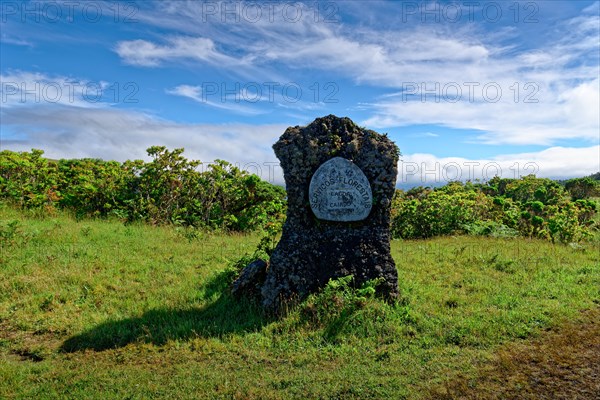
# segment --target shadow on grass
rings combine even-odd
[[[151,310],[139,317],[105,322],[87,331],[66,340],[61,347],[62,352],[74,352],[88,349],[98,351],[123,347],[131,343],[152,343],[156,345],[162,345],[171,340],[184,340],[200,337],[220,337],[227,334],[252,332],[259,329],[270,321],[269,317],[265,316],[257,306],[248,301],[238,300],[232,297],[228,289],[229,273],[225,272],[218,275],[203,287],[203,298],[209,299],[221,293],[217,300],[202,308],[176,309],[161,309]]]

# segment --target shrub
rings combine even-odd
[[[496,177],[485,184],[462,184],[455,181],[435,190],[419,187],[406,192],[397,191],[393,199],[391,231],[394,238],[414,239],[459,233],[510,237],[517,235],[541,238],[563,242],[579,241],[588,237],[597,226],[594,220],[597,210],[596,201],[581,199],[572,201],[568,193],[555,181],[539,178],[532,175],[517,179],[504,179]]]
[[[240,231],[253,230],[283,219],[285,212],[285,190],[237,168],[226,161],[218,160],[203,172],[198,171],[200,161],[188,160],[182,155],[183,149],[170,150],[162,146],[152,146],[147,151],[152,160],[148,162],[137,160],[122,163],[92,159],[50,161],[42,157],[44,151],[38,150],[18,153],[9,151],[0,152],[0,196],[25,208],[51,208],[58,207],[74,211],[79,216],[116,216],[127,221],[142,220],[154,224],[174,224],[207,228]]]
[[[569,193],[573,200],[587,199],[596,196],[600,196],[600,181],[596,180],[591,177],[585,177],[583,178],[577,178],[571,179],[565,182],[565,188]]]

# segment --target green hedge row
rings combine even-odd
[[[592,197],[600,195],[600,187],[599,182],[589,177],[569,180],[564,185],[552,180],[529,175],[520,179],[505,179],[496,177],[483,184],[452,182],[442,187],[434,189],[419,187],[406,192],[397,190],[392,207],[392,233],[394,237],[408,239],[423,238],[460,233],[500,236],[519,236],[545,238],[553,241],[574,242],[591,237],[599,230],[599,224],[595,218],[599,205]]]
[[[127,221],[140,220],[155,224],[173,223],[205,228],[248,231],[267,227],[270,231],[279,226],[285,217],[286,195],[284,188],[269,183],[222,160],[210,164],[205,171],[199,171],[200,162],[187,160],[182,154],[184,149],[169,150],[155,145],[147,150],[153,161],[145,162],[140,160],[121,162],[93,159],[49,160],[43,157],[43,151],[20,152],[0,151],[0,198],[7,199],[25,208],[44,208],[50,211],[57,208],[73,210],[78,216],[115,216]],[[576,242],[593,236],[600,229],[597,219],[598,203],[594,198],[600,196],[600,186],[597,175],[560,182],[531,175],[518,179],[505,179],[496,177],[485,183],[453,182],[436,189],[418,187],[407,191],[397,190],[392,205],[392,234],[394,238],[414,239],[461,233],[482,235],[538,237],[561,242]]]
[[[285,189],[261,180],[258,176],[247,173],[225,161],[219,160],[209,165],[204,172],[199,171],[200,162],[187,160],[182,154],[184,149],[169,150],[164,147],[155,146],[146,150],[153,161],[145,162],[140,160],[120,162],[91,159],[49,160],[43,157],[43,151],[20,152],[0,151],[0,197],[10,200],[24,208],[44,208],[50,211],[57,208],[72,210],[80,216],[115,216],[128,221],[141,220],[156,224],[171,223],[239,231],[255,230],[271,222],[281,221],[285,213]]]

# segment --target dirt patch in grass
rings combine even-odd
[[[55,335],[56,334],[19,331],[17,328],[11,328],[8,323],[0,321],[0,358],[4,357],[15,360],[39,362],[44,360],[56,352],[59,348],[62,342],[62,338]]]
[[[600,399],[600,308],[581,312],[577,319],[540,334],[536,339],[509,344],[499,350],[492,363],[481,367],[477,377],[468,379],[460,377],[448,383],[445,387],[434,390],[430,398],[443,399],[568,399]]]

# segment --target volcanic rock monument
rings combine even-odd
[[[330,115],[316,120],[305,127],[289,127],[272,148],[280,161],[286,185],[288,209],[281,239],[274,250],[269,263],[254,262],[245,269],[233,286],[234,294],[258,295],[265,309],[277,313],[281,310],[281,305],[291,300],[299,300],[325,286],[330,279],[353,275],[355,286],[375,278],[383,278],[377,289],[378,293],[391,300],[398,295],[397,271],[390,253],[390,209],[397,175],[398,147],[385,135],[358,127],[349,119]]]

